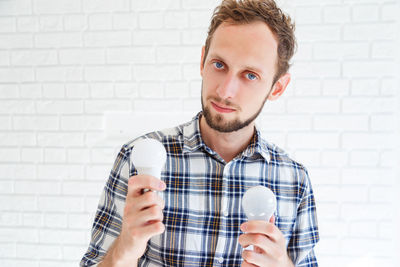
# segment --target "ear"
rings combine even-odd
[[[291,79],[291,75],[289,73],[285,73],[287,74],[282,75],[274,84],[270,94],[268,97],[268,100],[273,101],[277,99],[283,94],[287,87]]]
[[[202,46],[201,56],[200,69],[200,73],[202,77],[203,75],[204,63],[203,65],[204,60],[205,46]]]

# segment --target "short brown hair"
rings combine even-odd
[[[278,53],[277,70],[274,77],[273,84],[284,74],[287,72],[290,66],[289,62],[295,52],[296,46],[296,42],[294,32],[295,26],[290,17],[284,13],[280,8],[278,8],[274,0],[223,0],[221,4],[215,8],[208,31],[208,35],[206,40],[204,58],[202,64],[204,64],[206,59],[213,35],[216,30],[221,23],[228,21],[235,24],[247,24],[256,21],[261,21],[266,23],[277,39],[278,43]]]

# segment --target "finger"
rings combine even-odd
[[[274,215],[272,215],[269,221],[270,223],[275,224],[275,220],[276,220]]]
[[[137,196],[142,194],[143,189],[147,189],[157,191],[161,191],[165,190],[166,186],[166,184],[161,180],[153,176],[147,175],[136,175],[129,178],[128,183],[128,195],[131,196]]]
[[[250,234],[246,233],[239,236],[239,242],[241,246],[245,248],[251,245],[255,246],[254,247],[254,251],[259,253],[262,254],[267,254],[271,256],[278,255],[280,255],[279,251],[279,246],[266,236],[262,234]]]
[[[276,242],[281,241],[283,237],[284,238],[282,233],[281,232],[278,227],[271,223],[264,221],[250,221],[243,223],[240,228],[243,232],[248,233],[256,233],[263,234],[267,236],[272,240]]]
[[[145,224],[149,224],[149,222],[154,221],[162,221],[163,219],[163,213],[159,206],[153,206],[146,209],[145,209],[139,213],[138,219],[141,218],[139,219],[145,223]]]
[[[149,191],[131,200],[135,203],[135,209],[140,210],[153,206],[158,206],[162,209],[163,209],[165,205],[164,201],[157,193],[152,191]]]
[[[244,250],[242,253],[242,257],[247,264],[249,264],[245,266],[272,266],[269,264],[268,263],[272,261],[264,254],[257,253],[253,251],[249,250]]]
[[[137,236],[139,239],[148,240],[152,237],[156,235],[161,234],[165,231],[165,227],[163,223],[159,221],[152,223],[135,229],[134,233],[137,233]]]

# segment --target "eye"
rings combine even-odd
[[[216,68],[218,69],[222,69],[224,66],[222,63],[217,61],[218,62],[215,62],[213,63]]]
[[[255,74],[251,73],[247,73],[246,76],[249,80],[256,80],[257,78],[257,76]]]

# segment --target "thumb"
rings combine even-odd
[[[275,224],[275,217],[276,216],[272,215],[269,221],[270,223]]]

